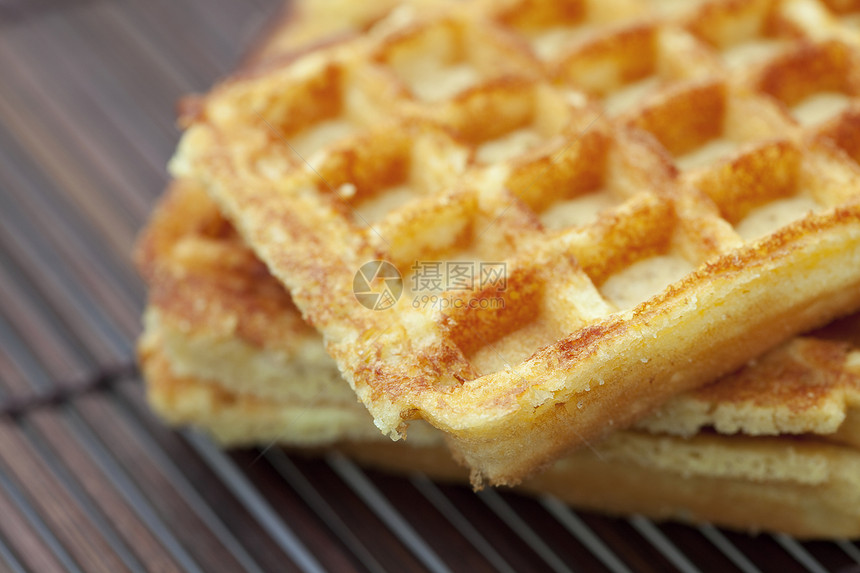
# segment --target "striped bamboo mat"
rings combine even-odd
[[[401,479],[362,470],[340,456],[308,461],[276,451],[222,453],[203,437],[168,431],[147,411],[132,356],[144,291],[128,259],[135,234],[166,181],[165,164],[179,136],[173,124],[174,103],[181,94],[204,89],[231,68],[252,37],[277,8],[278,0],[0,0],[0,569],[11,571],[446,571],[530,571],[860,570],[860,546],[853,543],[801,543],[786,537],[740,535],[708,527],[697,528],[576,513],[552,499],[534,500],[496,491],[476,495],[464,488],[438,485],[419,475]]]

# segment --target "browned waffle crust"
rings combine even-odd
[[[597,4],[513,2],[440,3],[395,10],[362,35],[222,84],[203,101],[173,161],[174,173],[200,180],[273,272],[291,291],[305,318],[323,333],[330,353],[381,429],[397,438],[412,419],[424,419],[446,432],[455,451],[473,470],[474,482],[512,483],[582,443],[634,422],[671,396],[722,375],[799,331],[822,323],[860,304],[860,216],[856,137],[857,33],[840,14],[816,2],[718,2],[667,12],[639,2]],[[444,295],[457,300],[501,300],[495,309],[412,308],[416,299],[408,292],[389,311],[370,311],[356,302],[352,280],[363,263],[379,258],[396,264],[408,285],[416,262],[504,262],[507,282]]]
[[[244,245],[198,185],[178,181],[170,188],[139,239],[137,262],[149,286],[149,305],[145,319],[147,336],[142,343],[143,353],[154,352],[164,357],[179,378],[213,380],[234,395],[295,405],[302,409],[333,407],[361,411],[317,333],[303,322],[288,294]],[[860,403],[860,315],[854,315],[811,335],[795,339],[762,356],[731,375],[693,391],[676,396],[636,424],[640,429],[689,437],[708,427],[724,434],[772,435],[814,433],[860,445],[860,431],[852,438]],[[262,436],[252,434],[224,441],[259,441]],[[339,437],[330,432],[313,440],[323,443]],[[286,434],[279,439],[287,444],[296,436]],[[167,415],[177,410],[169,406],[160,409]],[[159,394],[166,395],[170,389],[162,388]],[[368,417],[358,416],[362,424]]]
[[[859,488],[856,469],[860,432],[856,407],[860,404],[860,320],[856,317],[772,351],[730,377],[679,397],[641,422],[641,432],[619,432],[612,438],[552,465],[546,473],[522,485],[525,490],[540,494],[551,493],[575,505],[615,513],[641,512],[653,517],[712,522],[739,529],[782,531],[809,537],[858,536],[860,529],[855,510]],[[465,473],[449,459],[438,433],[411,431],[407,445],[388,445],[341,379],[313,330],[303,325],[285,292],[235,235],[200,189],[182,182],[170,190],[141,238],[138,261],[151,288],[146,334],[141,344],[141,359],[152,405],[167,421],[204,428],[225,445],[281,443],[294,446],[334,446],[363,463],[399,472],[423,471],[439,479],[464,479]],[[710,433],[701,426],[714,426],[717,431],[731,436]]]
[[[860,521],[855,510],[860,500],[860,454],[855,447],[809,438],[700,435],[688,439],[621,430],[594,448],[580,450],[551,465],[545,473],[521,484],[521,490],[538,495],[550,494],[576,506],[621,515],[639,513],[659,519],[704,522],[755,532],[776,531],[809,538],[860,537]],[[372,424],[367,411],[353,403],[340,409],[277,400],[227,391],[218,383],[175,375],[156,345],[142,354],[152,405],[176,423],[193,423],[226,443],[270,446],[281,441],[291,445],[316,446],[325,444],[366,465],[403,473],[422,472],[437,480],[467,481],[469,473],[452,460],[438,433],[423,432],[417,441],[412,433],[407,443],[385,441]]]
[[[655,518],[710,523],[754,532],[773,531],[811,538],[860,537],[860,521],[855,510],[860,500],[860,454],[855,447],[810,438],[698,435],[688,439],[621,430],[595,447],[580,450],[551,465],[546,472],[521,484],[521,490],[538,495],[551,494],[577,507],[624,515],[639,513]],[[385,441],[372,424],[367,411],[353,403],[339,409],[323,405],[298,404],[228,391],[217,383],[176,376],[156,347],[143,354],[143,362],[150,385],[149,390],[154,407],[177,423],[193,423],[226,443],[270,446],[280,441],[305,446],[325,445],[342,452],[365,465],[410,474],[420,471],[435,479],[466,482],[469,473],[452,460],[439,435],[423,432],[417,441],[412,433],[407,443]]]
[[[663,435],[621,431],[605,442],[565,458],[522,487],[537,494],[551,493],[577,506],[624,514],[640,512],[653,517],[712,522],[741,529],[782,531],[809,537],[858,536],[860,528],[855,509],[860,489],[857,468],[860,439],[856,410],[860,380],[857,317],[808,338],[798,339],[766,355],[731,377],[682,397],[642,422],[643,428]],[[403,472],[423,471],[439,479],[465,479],[466,473],[450,460],[439,433],[411,431],[407,445],[386,443],[339,376],[312,329],[303,326],[284,291],[236,237],[199,188],[179,183],[169,192],[140,241],[139,261],[151,288],[151,304],[140,354],[151,403],[168,421],[204,428],[224,444],[333,445],[365,464]],[[776,434],[766,439],[698,432],[700,425],[713,425],[722,433]],[[691,438],[671,437],[667,433],[682,434]]]

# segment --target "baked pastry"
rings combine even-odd
[[[781,532],[804,538],[860,538],[860,520],[855,509],[860,503],[860,458],[855,427],[852,445],[829,437],[721,435],[704,431],[689,438],[629,430],[619,431],[590,448],[581,449],[552,464],[546,471],[520,484],[519,490],[536,495],[551,494],[576,507],[620,515],[642,514],[657,519],[671,519],[689,523],[710,523],[738,530]],[[227,445],[286,445],[339,450],[364,465],[407,474],[421,472],[437,480],[467,482],[469,472],[453,461],[440,433],[426,425],[417,425],[407,441],[391,442],[378,432],[365,408],[351,401],[338,405],[318,401],[307,404],[237,393],[215,382],[174,375],[163,355],[163,348],[152,342],[143,352],[150,401],[161,415],[179,425],[193,424]]]
[[[145,331],[140,347],[161,356],[177,379],[211,380],[232,395],[306,409],[318,406],[349,410],[353,416],[362,410],[313,328],[304,323],[286,291],[243,242],[198,185],[183,180],[172,184],[138,241],[137,263],[149,287],[149,303],[144,317]],[[858,431],[857,443],[860,447],[860,347],[860,313],[810,335],[796,338],[752,361],[727,377],[674,397],[636,424],[637,429],[689,437],[708,427],[724,434],[744,433],[748,435],[817,434],[831,436]],[[233,432],[236,438],[220,437],[225,444],[258,443],[264,435]],[[281,437],[283,442],[304,446],[306,439],[292,431]],[[327,443],[321,430],[308,437],[316,444]],[[179,406],[156,406],[168,418]],[[365,430],[369,416],[353,417]],[[192,417],[173,421],[197,423]],[[344,437],[332,431],[333,441]]]
[[[601,3],[511,0],[417,3],[395,7],[364,32],[229,79],[197,103],[171,167],[175,175],[200,183],[289,292],[306,320],[320,331],[340,370],[383,432],[401,438],[411,420],[425,420],[445,433],[457,457],[472,468],[473,483],[513,484],[575,448],[636,422],[671,397],[716,379],[792,336],[860,306],[860,175],[857,164],[858,31],[823,3],[804,1],[728,1],[664,4],[626,0]]]
[[[553,494],[575,505],[617,514],[643,513],[652,517],[712,522],[735,529],[781,531],[807,537],[860,536],[860,520],[856,515],[860,484],[857,449],[860,445],[860,317],[854,316],[817,333],[790,341],[725,379],[679,396],[642,421],[635,431],[623,431],[566,457],[521,486],[524,491]],[[138,263],[151,289],[140,353],[149,399],[155,410],[171,424],[201,427],[226,446],[280,444],[295,447],[335,447],[365,464],[402,472],[422,471],[438,479],[465,480],[468,473],[452,461],[441,433],[417,422],[405,443],[391,443],[377,431],[367,410],[359,404],[323,350],[321,338],[301,320],[287,293],[247,248],[198,186],[180,181],[171,188],[140,238]]]

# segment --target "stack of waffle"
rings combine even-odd
[[[298,3],[242,72],[182,106],[185,132],[171,166],[175,181],[141,238],[137,259],[151,289],[140,353],[152,404],[169,422],[203,427],[223,443],[337,447],[365,463],[401,470],[552,493],[578,506],[820,537],[860,535],[860,318],[851,317],[802,336],[860,307],[860,32],[851,6],[802,0],[722,0],[703,3],[543,0],[337,3]]]

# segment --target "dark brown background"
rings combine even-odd
[[[145,292],[127,256],[136,233],[166,181],[165,166],[179,135],[173,124],[174,104],[181,94],[205,89],[233,66],[260,27],[275,13],[279,0],[0,0],[0,459],[0,569],[12,571],[284,571],[559,570],[804,570],[860,571],[860,546],[853,543],[800,543],[785,537],[739,535],[707,527],[656,525],[642,518],[623,520],[573,512],[550,499],[532,500],[507,493],[474,494],[465,488],[435,485],[421,476],[395,478],[361,470],[339,456],[313,461],[290,457],[279,451],[222,453],[197,434],[169,432],[146,410],[132,354]]]

